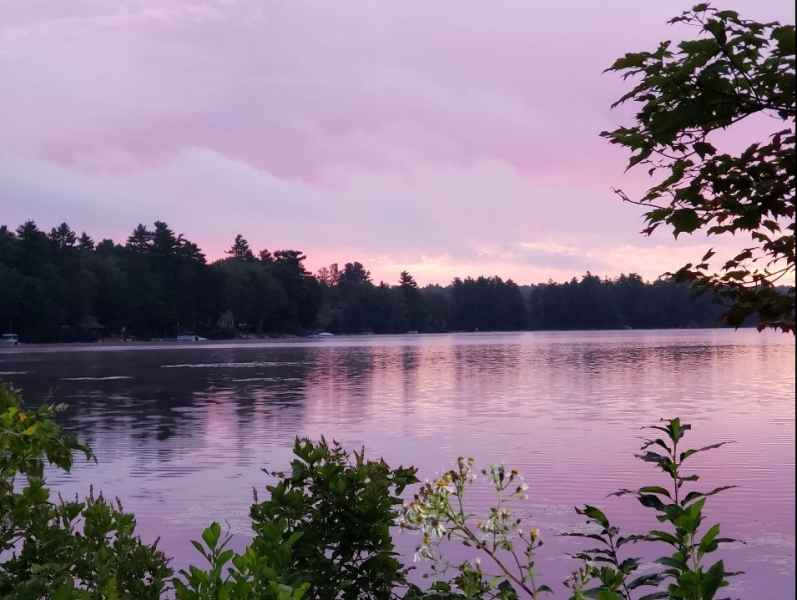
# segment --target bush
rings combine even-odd
[[[174,580],[177,600],[302,600],[311,584],[299,580],[292,570],[292,550],[298,535],[289,536],[284,540],[285,523],[278,523],[264,529],[265,539],[255,547],[251,545],[240,555],[227,548],[230,538],[221,539],[221,526],[214,522],[202,532],[203,543],[193,541],[194,545],[210,565],[207,571],[194,566],[180,572],[181,578]]]
[[[683,473],[683,465],[694,454],[721,447],[723,442],[696,449],[678,449],[682,439],[691,426],[675,418],[649,428],[665,435],[645,440],[638,458],[655,465],[667,475],[670,487],[651,485],[634,490],[621,490],[611,495],[633,494],[642,506],[657,511],[657,521],[669,525],[669,531],[654,530],[641,534],[623,535],[599,508],[588,505],[575,509],[592,527],[592,532],[564,534],[597,542],[597,546],[579,552],[574,557],[583,563],[564,584],[571,591],[570,600],[630,600],[639,588],[656,588],[638,600],[665,598],[684,600],[712,600],[720,588],[728,585],[729,573],[720,559],[706,569],[705,560],[722,544],[735,540],[719,537],[720,527],[716,524],[702,532],[703,510],[707,498],[735,486],[724,486],[705,492],[684,490],[687,485],[698,480],[699,475]],[[417,555],[439,564],[446,559],[439,549],[440,541],[458,541],[484,555],[499,572],[497,576],[486,576],[479,561],[461,563],[457,568],[457,575],[449,581],[437,581],[432,585],[433,595],[423,595],[419,589],[412,590],[418,598],[537,598],[553,589],[538,583],[535,562],[536,553],[543,543],[536,528],[525,526],[509,507],[509,500],[526,497],[527,487],[520,474],[501,465],[491,465],[481,471],[496,491],[496,502],[484,516],[467,511],[467,491],[476,478],[473,459],[458,458],[456,467],[434,482],[425,484],[403,511],[402,526],[423,532]],[[627,545],[643,542],[670,545],[671,553],[654,561],[659,570],[634,577],[641,563],[639,557],[621,557]]]
[[[270,499],[252,506],[251,513],[253,528],[256,534],[253,545],[256,549],[271,542],[274,524],[283,524],[280,539],[295,539],[291,569],[310,582],[314,595],[319,598],[389,598],[396,587],[405,584],[406,570],[397,558],[390,530],[396,523],[402,501],[400,495],[408,485],[416,483],[415,468],[391,468],[383,461],[366,461],[364,449],[352,457],[336,443],[330,445],[323,439],[316,444],[306,439],[296,440],[290,475],[275,473],[278,478],[277,484],[268,487]]]
[[[489,465],[479,471],[495,492],[495,503],[481,516],[468,510],[469,491],[477,476],[474,459],[459,458],[455,467],[433,482],[423,483],[407,504],[400,497],[408,486],[418,483],[415,467],[391,469],[385,462],[366,459],[364,450],[350,454],[336,443],[296,439],[290,473],[269,473],[276,481],[267,487],[269,498],[252,504],[251,513],[254,538],[241,554],[233,551],[218,522],[210,524],[193,544],[208,565],[173,572],[157,544],[145,545],[135,533],[135,517],[124,511],[120,501],[109,502],[92,491],[85,500],[53,501],[43,475],[46,464],[69,471],[76,451],[92,459],[91,451],[59,428],[54,419],[60,407],[25,410],[16,391],[0,385],[0,597],[13,599],[94,600],[128,599],[227,600],[352,600],[537,599],[553,592],[536,570],[536,557],[543,545],[539,530],[514,515],[512,504],[525,498],[528,488],[520,474],[501,465]],[[576,507],[592,529],[564,534],[589,540],[591,547],[573,555],[581,564],[564,583],[569,599],[630,600],[713,600],[731,576],[720,559],[709,564],[708,557],[730,539],[721,537],[719,525],[703,528],[703,508],[708,498],[730,487],[701,491],[685,489],[699,478],[683,471],[685,462],[695,454],[720,447],[723,442],[696,449],[682,449],[684,435],[692,428],[676,418],[650,428],[657,436],[645,441],[638,457],[664,472],[668,486],[652,485],[617,491],[615,495],[634,495],[642,506],[654,511],[663,528],[639,534],[623,534],[597,506]],[[395,551],[391,529],[398,526],[422,534],[415,558],[431,562],[432,581],[425,590],[407,580],[408,569]],[[658,569],[638,575],[642,560],[624,553],[638,543],[666,544],[670,551],[654,562]],[[454,566],[452,575],[440,543],[454,541],[469,547],[474,558]]]
[[[172,574],[165,556],[153,545],[144,545],[135,534],[135,517],[123,511],[121,502],[112,503],[93,493],[83,501],[52,501],[44,477],[45,463],[67,471],[71,468],[73,452],[81,452],[88,458],[92,457],[90,450],[62,431],[53,418],[62,407],[45,406],[33,411],[23,410],[18,393],[0,383],[0,548],[3,558],[0,562],[0,597],[12,599],[52,598],[57,600],[80,599],[160,599]]]

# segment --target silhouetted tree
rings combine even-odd
[[[65,222],[46,234],[30,220],[13,231],[0,225],[0,329],[11,328],[28,341],[65,341],[93,339],[100,334],[123,334],[139,338],[166,337],[188,330],[210,336],[227,336],[242,333],[298,333],[320,329],[341,333],[383,333],[494,330],[683,327],[716,325],[723,307],[711,297],[691,298],[689,285],[666,279],[650,284],[634,273],[604,280],[590,273],[563,283],[549,283],[523,287],[498,277],[456,278],[450,286],[419,286],[410,273],[402,272],[396,285],[374,284],[369,270],[359,261],[347,262],[340,271],[335,263],[313,276],[304,268],[305,255],[297,250],[262,251],[256,260],[242,236],[238,236],[229,257],[208,264],[200,247],[159,220],[150,229],[140,223],[122,246],[106,238],[95,244],[86,232],[78,237]]]
[[[655,50],[626,54],[607,69],[634,80],[634,87],[613,105],[636,101],[638,110],[634,124],[600,134],[631,152],[628,168],[641,164],[661,179],[638,199],[617,191],[623,200],[647,207],[645,233],[649,235],[661,225],[671,228],[675,236],[701,231],[708,235],[741,237],[748,247],[712,266],[713,249],[679,269],[674,275],[678,280],[692,282],[698,290],[709,290],[731,301],[724,317],[729,325],[738,325],[756,314],[761,325],[795,332],[795,287],[779,287],[777,283],[795,275],[795,116],[795,27],[774,22],[761,23],[741,18],[734,10],[719,10],[704,2],[670,21],[695,27],[702,36],[673,45],[669,41],[661,42]],[[732,150],[719,134],[738,129],[743,136],[758,131],[742,151]],[[760,136],[764,123],[772,124],[768,136]],[[755,129],[740,123],[755,120]]]
[[[130,251],[140,254],[144,254],[148,252],[152,243],[152,234],[143,224],[139,224],[128,238],[126,246]]]
[[[52,229],[49,235],[50,240],[57,251],[63,251],[66,249],[74,247],[77,240],[77,237],[74,231],[70,228],[68,224],[64,222],[57,228]]]
[[[94,241],[86,232],[82,232],[82,233],[78,241],[78,247],[81,252],[90,252],[95,249],[95,245]]]
[[[395,327],[400,331],[420,331],[425,330],[425,325],[426,315],[422,297],[420,293],[416,282],[410,273],[406,271],[401,271],[399,279],[400,303],[400,309]]]
[[[254,260],[254,256],[249,246],[248,242],[241,234],[237,234],[231,247],[226,253],[232,258],[239,260]]]
[[[330,288],[337,285],[341,276],[341,272],[339,271],[337,263],[333,263],[326,267],[322,267],[318,272],[316,276],[320,283]]]

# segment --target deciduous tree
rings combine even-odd
[[[647,207],[645,234],[649,235],[661,225],[670,227],[675,235],[702,231],[709,236],[733,235],[750,239],[746,247],[720,261],[718,270],[710,261],[715,253],[711,249],[700,259],[685,265],[674,274],[678,279],[692,282],[700,289],[711,289],[725,297],[731,306],[724,317],[729,324],[738,325],[757,314],[761,328],[771,327],[794,332],[795,184],[795,27],[774,22],[761,23],[741,18],[735,11],[714,9],[708,4],[699,4],[669,22],[695,27],[700,36],[673,45],[670,41],[661,42],[655,51],[628,53],[607,69],[637,83],[612,106],[632,101],[639,106],[633,125],[602,132],[603,137],[632,151],[628,166],[647,165],[650,175],[663,176],[638,199],[617,190],[622,199]],[[727,131],[737,131],[740,122],[754,120],[762,134],[739,153],[727,149]],[[791,288],[778,287],[791,281]]]

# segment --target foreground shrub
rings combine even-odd
[[[729,573],[720,559],[706,569],[706,558],[722,544],[736,540],[719,537],[719,524],[703,530],[703,509],[707,498],[735,486],[719,487],[706,492],[684,489],[688,484],[698,481],[699,475],[683,473],[683,464],[694,454],[721,447],[723,442],[696,449],[678,448],[685,434],[692,427],[676,418],[648,428],[664,435],[644,441],[639,459],[653,464],[666,474],[670,487],[651,485],[634,490],[622,489],[611,496],[634,495],[642,506],[656,511],[657,520],[670,528],[666,531],[654,530],[641,534],[622,535],[599,508],[588,505],[575,509],[593,529],[589,532],[572,532],[564,534],[598,543],[574,555],[584,563],[563,583],[570,591],[571,600],[594,598],[601,600],[652,600],[662,598],[685,600],[713,600],[720,588],[727,586]],[[553,590],[537,581],[535,555],[543,543],[537,528],[525,524],[511,509],[511,500],[526,499],[527,486],[518,473],[501,465],[491,465],[481,471],[495,491],[497,501],[484,515],[467,510],[467,492],[477,478],[473,460],[460,457],[456,466],[434,482],[425,484],[403,510],[402,527],[421,531],[422,537],[416,556],[433,561],[435,571],[445,572],[451,568],[440,549],[440,542],[457,541],[483,555],[486,563],[498,570],[497,574],[487,575],[480,560],[467,561],[455,566],[456,575],[448,580],[439,580],[431,585],[432,596],[413,588],[414,598],[539,598]],[[654,561],[659,571],[634,576],[641,564],[639,557],[622,557],[628,545],[642,542],[666,544],[672,552]],[[642,588],[656,588],[640,596],[633,595]]]
[[[279,480],[268,488],[270,499],[253,505],[251,511],[253,528],[256,534],[253,546],[257,549],[272,542],[275,524],[285,524],[277,530],[281,540],[294,540],[291,569],[310,582],[314,597],[355,599],[366,598],[389,598],[395,589],[405,584],[406,570],[399,560],[395,551],[390,529],[396,522],[402,502],[400,496],[406,487],[417,482],[415,467],[391,469],[383,460],[376,461],[366,460],[364,450],[351,456],[335,442],[331,446],[323,438],[317,445],[309,440],[296,440],[290,474],[274,473]]]
[[[284,537],[286,526],[283,522],[265,528],[265,536],[261,543],[247,547],[241,555],[228,548],[229,536],[223,539],[220,525],[214,522],[202,532],[202,543],[193,540],[194,545],[208,563],[208,569],[204,570],[195,566],[180,571],[181,578],[174,580],[177,600],[302,600],[311,584],[302,581],[293,570],[292,551],[299,534]]]
[[[402,493],[417,481],[415,467],[391,469],[383,460],[367,460],[364,451],[349,453],[336,443],[296,439],[290,473],[268,473],[275,481],[267,486],[268,498],[251,505],[253,540],[240,554],[231,549],[219,523],[212,523],[193,544],[206,564],[183,569],[175,576],[157,545],[145,545],[135,533],[135,518],[118,501],[110,502],[92,492],[85,500],[52,499],[43,475],[46,464],[69,471],[75,452],[92,459],[92,452],[58,427],[54,419],[59,406],[24,411],[18,393],[0,385],[0,597],[18,600],[95,600],[172,598],[179,600],[365,600],[538,599],[553,593],[551,582],[543,583],[535,563],[543,544],[539,530],[516,515],[516,504],[526,498],[527,487],[520,473],[499,464],[477,470],[473,459],[459,458],[454,468],[433,482],[422,483],[410,501],[402,504]],[[638,457],[663,472],[668,484],[620,490],[613,495],[634,495],[642,506],[655,512],[662,528],[643,533],[623,534],[599,508],[589,505],[577,508],[591,529],[564,534],[590,541],[588,547],[573,556],[581,563],[563,585],[570,600],[657,600],[714,600],[731,575],[720,560],[708,560],[728,538],[720,537],[719,525],[703,528],[705,502],[729,486],[704,491],[686,490],[699,476],[684,472],[684,463],[697,453],[719,448],[723,443],[683,450],[683,437],[692,427],[675,418],[649,428],[659,436],[646,440]],[[421,534],[415,558],[430,564],[430,582],[424,589],[408,580],[409,571],[396,552],[391,530],[398,526]],[[483,477],[496,495],[493,505],[480,515],[467,507],[476,477]],[[651,565],[625,553],[640,542],[669,550]],[[443,545],[454,542],[469,548],[470,560],[450,565]]]
[[[644,596],[649,600],[656,598],[699,599],[713,599],[719,589],[728,585],[727,577],[736,574],[727,572],[721,560],[714,562],[709,568],[704,567],[707,556],[717,550],[720,544],[737,541],[730,538],[719,537],[720,525],[716,524],[701,532],[704,506],[707,498],[735,486],[718,487],[706,492],[693,490],[686,493],[685,486],[700,479],[697,474],[685,474],[682,469],[684,462],[694,454],[721,447],[727,442],[722,442],[695,449],[679,450],[679,444],[691,426],[676,418],[648,429],[660,431],[666,435],[645,440],[638,458],[655,465],[664,472],[669,481],[670,488],[654,485],[633,490],[623,489],[611,495],[619,496],[629,494],[634,495],[641,505],[657,512],[656,520],[669,526],[669,531],[652,530],[643,535],[619,537],[619,530],[611,525],[605,515],[595,507],[587,506],[576,510],[602,529],[601,533],[592,537],[601,543],[601,547],[585,551],[578,556],[588,561],[608,563],[604,568],[591,570],[590,575],[601,583],[598,589],[613,593],[606,598],[630,598],[630,591],[642,586],[658,587],[662,583],[666,583],[667,590]],[[670,554],[656,559],[656,564],[667,568],[658,572],[641,576],[629,581],[629,577],[639,567],[639,558],[630,558],[620,561],[618,555],[619,549],[625,542],[657,542],[670,547]]]
[[[33,411],[23,410],[19,395],[7,386],[0,384],[0,556],[0,597],[12,599],[54,598],[58,600],[81,599],[159,599],[172,573],[162,552],[154,545],[144,545],[135,534],[135,517],[124,512],[119,501],[112,503],[92,493],[83,501],[53,501],[43,476],[46,463],[69,472],[74,452],[81,452],[88,458],[92,457],[90,450],[62,431],[53,418],[60,407],[45,406]]]

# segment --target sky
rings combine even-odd
[[[15,226],[30,218],[46,229],[65,221],[95,237],[123,241],[136,224],[162,220],[200,245],[211,259],[220,258],[238,232],[256,249],[297,248],[306,252],[310,269],[359,259],[378,280],[395,281],[406,268],[422,283],[447,283],[455,276],[494,274],[523,283],[568,279],[587,271],[606,276],[635,271],[651,279],[728,242],[683,236],[676,242],[664,228],[651,237],[641,236],[641,208],[622,204],[610,190],[619,186],[633,194],[648,183],[644,170],[625,172],[627,154],[599,137],[599,132],[630,122],[630,108],[610,109],[610,104],[628,89],[618,76],[601,72],[624,52],[653,49],[660,40],[691,35],[689,28],[665,24],[693,2],[583,1],[579,2],[371,1],[305,2],[298,0],[25,0],[0,0],[0,131],[0,223]],[[783,0],[723,1],[749,18],[794,23],[792,2]]]

